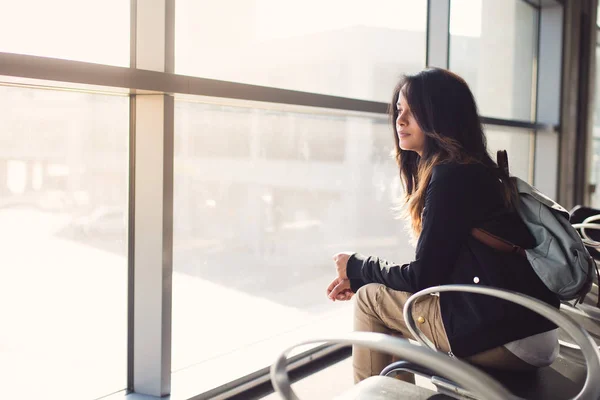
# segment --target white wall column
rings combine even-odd
[[[593,107],[592,100],[595,50],[597,37],[596,12],[597,0],[573,0],[564,3],[563,20],[563,47],[560,116],[560,139],[559,162],[558,197],[560,203],[568,209],[576,205],[589,203],[589,187],[588,183],[589,165],[589,146],[591,146]]]

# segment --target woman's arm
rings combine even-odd
[[[462,165],[440,165],[435,167],[427,190],[423,220],[423,229],[418,241],[415,261],[402,265],[390,263],[377,257],[366,257],[357,253],[352,255],[348,261],[347,276],[352,280],[359,279],[366,283],[381,283],[395,290],[415,292],[425,288],[446,283],[449,276],[458,258],[460,250],[469,236],[480,207],[474,200],[477,196],[477,190],[483,190],[469,166]]]
[[[349,278],[350,283],[350,287],[352,291],[352,292],[356,293],[360,287],[364,286],[366,284],[362,279],[358,278]]]

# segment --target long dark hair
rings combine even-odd
[[[511,208],[515,205],[516,189],[511,179],[501,170],[488,154],[486,138],[481,123],[474,98],[467,84],[461,77],[447,70],[436,68],[429,68],[414,75],[405,75],[395,87],[389,113],[393,128],[397,163],[405,192],[407,207],[407,216],[410,220],[414,234],[419,236],[422,226],[421,216],[424,207],[426,190],[431,178],[433,166],[444,163],[458,163],[462,164],[479,163],[489,168],[503,184],[503,194],[506,206]],[[396,107],[400,94],[404,96],[415,119],[425,135],[425,143],[421,156],[413,151],[405,151],[400,148],[396,125],[398,114]]]

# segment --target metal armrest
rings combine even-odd
[[[472,393],[478,394],[487,400],[523,400],[511,393],[495,380],[483,372],[467,363],[457,359],[452,359],[440,353],[418,346],[411,344],[406,340],[378,333],[364,332],[354,332],[344,335],[306,341],[285,350],[271,367],[270,373],[272,382],[275,389],[285,400],[300,400],[291,387],[286,368],[287,356],[295,347],[315,343],[337,343],[347,345],[358,345],[394,355],[415,363],[423,364],[442,375],[451,379]]]
[[[597,379],[600,374],[600,352],[594,341],[587,331],[567,316],[562,314],[557,310],[543,302],[534,298],[515,292],[478,285],[445,285],[428,288],[420,291],[409,297],[404,307],[404,317],[408,328],[416,340],[425,346],[432,347],[433,345],[417,327],[412,317],[412,304],[421,296],[444,292],[466,292],[487,295],[510,301],[525,307],[543,316],[561,328],[570,336],[580,348],[585,358],[587,369],[587,376],[582,389],[574,399],[600,399],[600,383]],[[447,375],[449,379],[455,379]],[[460,382],[456,382],[462,386]]]
[[[600,242],[594,240],[589,237],[585,229],[600,230],[600,224],[592,223],[600,220],[600,215],[595,215],[585,219],[584,221],[580,223],[572,224],[573,228],[578,229],[581,231],[582,240],[585,245],[596,248],[600,247]]]
[[[569,303],[561,303],[560,310],[567,313],[571,313],[574,317],[575,321],[578,317],[582,318],[592,320],[590,321],[600,322],[600,311],[598,308],[583,304],[576,306]],[[569,341],[559,339],[560,346],[574,350],[581,350],[579,346]],[[587,327],[584,324],[583,326],[587,331]],[[598,347],[600,351],[600,346],[598,346]]]
[[[600,309],[597,308],[584,303],[576,305],[569,303],[562,302],[560,305],[560,309],[566,312],[573,313],[582,317],[591,319],[591,320],[600,322]]]
[[[428,368],[421,365],[403,360],[390,364],[381,371],[380,376],[394,377],[394,375],[400,372],[406,372],[426,378],[437,388],[438,393],[446,394],[454,398],[473,398],[472,394],[455,383],[440,376],[435,372]]]
[[[399,371],[409,372],[429,379],[436,374],[429,368],[428,368],[420,364],[409,362],[405,360],[400,360],[402,361],[397,361],[390,364],[383,369],[380,374],[382,376],[389,376],[393,373]]]

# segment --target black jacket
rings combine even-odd
[[[470,236],[471,228],[478,227],[526,248],[534,247],[534,239],[517,214],[508,210],[504,205],[500,183],[490,170],[479,164],[445,164],[434,167],[431,180],[427,190],[422,224],[423,228],[417,244],[415,261],[400,266],[375,257],[366,257],[357,253],[349,259],[347,273],[354,291],[366,283],[381,283],[393,289],[413,293],[428,287],[447,284],[478,284],[512,290],[532,296],[558,308],[560,303],[558,297],[548,289],[538,277],[527,260],[520,255],[500,252],[485,245]],[[440,294],[440,304],[442,317],[451,348],[456,356],[465,357],[526,337],[553,329],[555,325],[534,313],[514,304],[487,296],[476,294],[446,292]]]

